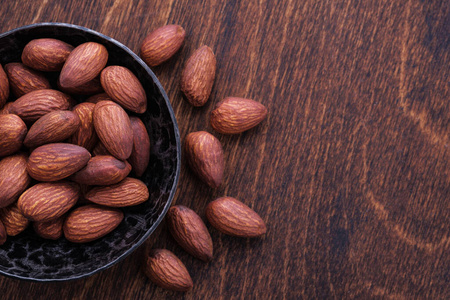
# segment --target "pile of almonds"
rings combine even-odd
[[[58,239],[63,236],[68,240],[75,243],[89,242],[104,236],[116,228],[124,218],[122,207],[137,205],[147,201],[149,197],[148,186],[137,178],[142,176],[149,162],[150,148],[149,136],[145,126],[139,117],[127,113],[141,114],[146,111],[147,101],[145,91],[136,76],[128,69],[122,66],[106,66],[109,54],[103,45],[93,42],[84,43],[75,47],[57,39],[43,38],[30,41],[23,49],[20,62],[11,62],[0,68],[0,244],[4,244],[8,236],[14,236],[25,230],[31,222],[35,233],[46,239]],[[74,96],[86,100],[80,103],[74,101]],[[58,79],[51,84],[51,77]]]
[[[249,207],[240,201],[232,197],[221,197],[207,204],[205,214],[210,224],[222,233],[233,236],[248,238],[262,236],[266,231],[266,225],[259,215]],[[184,145],[184,153],[191,170],[206,184],[212,188],[218,188],[222,183],[225,164],[222,146],[219,140],[213,135],[205,131],[190,132],[185,138]],[[207,228],[199,215],[191,209],[182,205],[174,205],[169,210],[166,218],[168,229],[178,244],[187,252],[197,258],[206,262],[213,258],[213,243]],[[204,45],[194,51],[185,63],[181,76],[180,88],[189,103],[196,107],[202,106],[208,101],[214,83],[216,70],[216,59],[214,53],[208,46]],[[267,116],[267,110],[265,106],[253,100],[236,97],[228,97],[218,103],[210,114],[210,124],[215,131],[222,134],[238,134],[256,126]],[[155,283],[163,288],[178,291],[189,291],[193,286],[193,282],[187,269],[180,259],[167,249],[152,249],[146,258],[144,269],[148,277]],[[141,46],[141,58],[150,66],[160,65],[178,51],[184,42],[185,31],[180,25],[166,25],[155,30],[146,37]]]

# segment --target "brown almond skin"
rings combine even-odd
[[[206,217],[213,227],[225,234],[240,237],[248,238],[262,236],[266,231],[266,227],[264,222],[258,214],[248,206],[236,199],[231,197],[221,197],[209,203],[206,209]]]
[[[7,238],[7,234],[5,226],[4,226],[2,221],[0,219],[0,246],[4,244],[6,242]]]
[[[7,101],[9,96],[10,87],[9,89],[9,81],[7,75],[4,70],[2,66],[0,64],[0,108],[1,110]]]
[[[106,93],[116,102],[126,109],[136,113],[144,113],[147,108],[147,100],[145,91],[138,79],[129,69],[121,66],[109,66],[102,70],[100,77],[101,84]]]
[[[104,145],[101,141],[97,141],[99,142],[97,143],[92,151],[92,153],[94,156],[105,155],[111,155]]]
[[[53,143],[41,146],[35,149],[31,154],[28,160],[27,169],[28,172],[31,177],[39,181],[47,181],[49,182],[61,180],[73,174],[83,168],[88,162],[91,157],[90,153],[84,148],[76,145],[64,143]]]
[[[186,34],[184,28],[178,25],[167,25],[158,28],[146,36],[140,48],[140,56],[144,61],[148,65],[151,67],[159,65],[166,61],[170,58],[180,49],[183,44]]]
[[[181,205],[177,205],[170,208],[166,218],[169,230],[174,238],[183,249],[190,254],[204,261],[210,261],[213,256],[213,245],[211,237],[203,221],[193,210]]]
[[[117,104],[111,101],[102,101],[97,103],[94,109],[93,117],[95,130],[100,140],[106,148],[112,155],[121,160],[126,160],[131,154],[133,146],[133,132],[130,120],[126,112]]]
[[[193,282],[191,277],[185,266],[178,257],[175,256],[171,251],[164,249],[151,249],[145,263],[144,270],[145,273],[150,280],[162,288],[169,290],[187,292],[193,287]]]
[[[31,41],[24,47],[21,58],[24,65],[36,70],[47,72],[56,72],[61,70],[68,56],[74,48],[74,47],[60,40],[49,38],[41,38],[39,39],[35,39]]]
[[[72,99],[67,95],[61,92],[56,90],[46,89],[41,90],[33,91],[17,99],[13,104],[11,108],[11,112],[21,117],[24,122],[29,123],[34,122],[44,115],[52,111],[59,110],[68,110],[71,106]]]
[[[36,233],[36,234],[45,239],[56,240],[62,237],[63,233],[63,224],[65,219],[65,215],[64,215],[50,221],[40,222],[33,222],[33,228]]]
[[[75,183],[67,181],[60,181],[58,182],[39,183],[26,190],[19,198],[17,202],[17,206],[26,218],[32,221],[45,222],[59,217],[66,213],[71,208],[75,205],[80,196],[80,187]]]
[[[141,181],[135,178],[127,177],[119,183],[107,186],[98,186],[91,189],[85,194],[85,198],[90,201],[102,205],[112,207],[122,207],[138,205],[148,200],[149,196],[148,187]]]
[[[93,156],[89,161],[85,167],[71,176],[70,179],[78,183],[86,185],[110,185],[118,183],[124,179],[131,171],[131,165],[127,161],[123,161],[119,160],[112,156]]]
[[[30,222],[22,213],[17,206],[17,201],[9,206],[4,208],[0,208],[0,220],[3,224],[6,230],[7,236],[15,236],[19,234],[25,230],[28,226]]]
[[[5,65],[5,71],[8,77],[11,90],[14,96],[20,97],[32,91],[43,89],[50,89],[51,85],[45,75],[40,72],[30,68],[21,63],[9,63]]]
[[[224,169],[224,163],[223,150],[220,141],[211,134],[204,131],[200,131],[196,132],[192,132],[186,136],[184,146],[187,162],[195,174],[204,182],[212,188],[218,188],[222,182]]]
[[[84,84],[92,80],[98,76],[103,68],[105,67],[108,59],[108,51],[103,45],[93,42],[87,42],[76,47],[69,55],[61,71],[59,81],[60,87],[66,89],[75,88]]]
[[[73,112],[77,115],[80,120],[80,125],[77,130],[73,133],[69,139],[69,143],[81,146],[85,148],[91,152],[99,140],[95,131],[93,120],[93,112],[95,107],[95,103],[89,103],[85,102],[77,105],[73,108]]]
[[[28,156],[24,153],[20,153],[3,158],[0,162],[0,208],[6,207],[16,201],[25,189],[30,185],[31,179],[27,171],[27,162]]]
[[[104,92],[104,90],[101,84],[99,75],[93,79],[85,83],[75,87],[68,87],[66,88],[61,86],[59,80],[58,80],[57,84],[59,89],[66,93],[70,94],[81,95],[91,95],[100,93]]]
[[[214,82],[216,70],[216,59],[212,49],[205,45],[196,50],[189,58],[186,63],[182,72],[180,84],[181,84],[181,89],[190,104],[197,107],[203,106],[208,101]]]
[[[133,132],[133,149],[129,158],[128,157],[128,161],[131,165],[134,172],[136,176],[141,177],[146,170],[149,162],[150,154],[150,139],[146,128],[143,122],[139,118],[135,117],[130,117],[130,120]]]
[[[64,235],[67,240],[76,243],[86,243],[100,238],[111,232],[120,224],[123,219],[123,212],[117,209],[105,207],[93,204],[94,205],[89,204],[77,208],[70,213],[66,219],[63,226]]]
[[[11,109],[12,105],[13,107],[13,102],[8,102],[2,107],[4,108],[0,109],[0,115],[9,114],[13,113],[11,111]]]
[[[87,102],[95,104],[101,101],[113,101],[113,99],[106,93],[101,93],[89,97],[85,102]]]
[[[12,114],[6,114],[4,115],[0,115],[0,157],[1,157],[13,154],[21,148],[26,135],[27,135],[27,128],[25,124],[19,116]]]
[[[34,148],[45,144],[59,142],[63,141],[68,138],[77,131],[81,124],[81,122],[77,114],[70,111],[53,111],[43,116],[34,123],[30,128],[24,141],[24,145],[29,148]]]
[[[234,97],[226,97],[223,101],[219,102],[214,110],[210,113],[210,122],[213,129],[222,134],[237,134],[253,128],[266,118],[267,114],[267,108],[263,105],[253,100],[249,99]]]

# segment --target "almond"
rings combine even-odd
[[[184,147],[188,164],[197,176],[212,188],[216,188],[219,187],[222,181],[224,169],[224,165],[223,150],[220,141],[211,134],[204,131],[189,133],[185,139]]]
[[[0,64],[0,108],[1,110],[7,101],[9,96],[9,81],[7,75],[4,70],[2,66]]]
[[[133,178],[127,177],[119,183],[107,186],[98,186],[93,188],[85,194],[85,198],[90,201],[98,204],[107,206],[112,207],[123,207],[137,205],[142,203],[148,200],[149,196],[149,192],[147,186],[141,181],[137,179]]]
[[[102,101],[97,103],[94,109],[93,119],[96,132],[100,140],[109,152],[118,159],[124,160],[128,158],[131,154],[133,146],[133,132],[130,120],[125,111],[117,104],[111,101]]]
[[[73,112],[77,115],[80,120],[81,125],[69,139],[70,143],[81,146],[85,148],[91,152],[98,141],[97,133],[96,135],[93,120],[93,112],[96,104],[92,103],[85,102],[77,105],[73,108]]]
[[[117,209],[104,207],[97,205],[86,205],[75,209],[69,214],[64,223],[63,228],[64,234],[67,240],[76,243],[83,243],[92,241],[100,238],[111,232],[120,224],[123,219],[123,212]]]
[[[97,141],[99,142],[97,143],[92,151],[92,153],[94,156],[105,155],[111,155],[104,145],[101,141]]]
[[[1,220],[0,221],[0,245],[2,245],[6,242],[7,238],[7,234],[6,229],[3,224]]]
[[[177,25],[167,25],[159,28],[155,30],[146,36],[141,46],[140,51],[140,55],[144,62],[151,67],[159,65],[166,61],[174,55],[180,48],[183,44],[186,34],[185,30],[181,26]]]
[[[49,38],[42,38],[38,39],[35,39],[31,41],[24,47],[21,58],[24,65],[25,65],[36,70],[47,72],[56,72],[61,70],[68,56],[74,48],[74,47],[60,40]]]
[[[17,115],[11,114],[6,114],[4,115],[0,115],[0,157],[9,155],[13,154],[19,150],[22,146],[24,140],[27,133],[27,128],[24,122]]]
[[[27,228],[29,224],[29,220],[24,216],[17,206],[17,202],[7,207],[0,209],[0,220],[3,224],[6,230],[7,236],[15,236],[22,232]]]
[[[88,162],[91,156],[89,152],[85,148],[75,145],[64,143],[53,143],[44,145],[37,148],[32,152],[28,160],[27,169],[30,176],[35,179],[41,181],[58,181],[71,175],[83,168]]]
[[[8,114],[12,114],[11,109],[13,105],[13,102],[8,102],[2,107],[4,108],[0,109],[0,115]]]
[[[33,228],[37,235],[38,235],[43,238],[52,240],[56,240],[63,236],[63,224],[65,219],[65,215],[64,215],[50,221],[40,222],[33,222]]]
[[[61,86],[59,80],[57,83],[59,89],[66,93],[80,95],[91,95],[100,93],[104,92],[103,88],[100,81],[100,77],[98,76],[93,79],[83,84],[76,86],[67,87],[63,87]]]
[[[43,89],[50,89],[51,87],[49,82],[47,78],[40,72],[32,69],[28,67],[21,63],[9,63],[5,65],[5,71],[8,77],[10,86],[12,92],[16,97],[20,97],[32,91]]]
[[[30,128],[24,141],[24,145],[29,148],[34,148],[45,144],[59,142],[63,141],[68,138],[77,131],[81,124],[81,122],[77,114],[70,111],[53,111],[39,118]]]
[[[190,254],[204,261],[210,261],[213,256],[213,245],[211,237],[203,221],[193,210],[181,205],[177,205],[170,208],[166,218],[169,230],[174,238],[182,248],[183,248]]]
[[[69,209],[75,205],[80,195],[80,189],[77,184],[67,181],[58,181],[60,182],[39,183],[26,190],[19,198],[17,204],[18,207],[24,216],[31,221],[40,221],[38,222],[49,221],[59,217],[66,213]]]
[[[181,75],[181,91],[183,92],[190,104],[197,107],[202,106],[208,101],[213,86],[216,70],[216,59],[212,49],[205,45],[196,50],[187,61]]]
[[[59,84],[63,89],[75,88],[84,84],[92,80],[99,75],[101,71],[106,65],[108,58],[108,51],[103,45],[93,42],[87,42],[76,47],[69,55],[61,71],[59,78]]]
[[[192,278],[184,265],[179,258],[174,255],[171,251],[164,249],[151,249],[147,258],[144,269],[145,273],[152,282],[165,289],[177,291],[189,291],[193,286]]]
[[[144,173],[149,163],[150,153],[150,141],[148,133],[146,128],[143,122],[139,118],[135,117],[130,117],[130,120],[133,132],[133,149],[129,158],[128,161],[131,165],[134,172],[136,176],[141,177]]]
[[[87,102],[95,104],[101,101],[113,101],[113,99],[106,93],[101,93],[92,96],[85,100],[87,101],[84,102]]]
[[[206,209],[206,217],[213,227],[225,234],[234,236],[250,238],[251,237],[257,237],[263,235],[266,231],[266,227],[264,222],[258,214],[248,206],[234,198],[230,197],[221,197],[209,203]]]
[[[24,153],[20,153],[3,158],[0,162],[0,207],[5,207],[11,204],[17,200],[22,192],[30,185],[31,179],[27,171],[27,160],[28,156]]]
[[[253,100],[234,97],[228,97],[218,103],[215,109],[211,112],[210,119],[211,126],[218,132],[224,134],[235,134],[243,132],[256,126],[267,117],[267,110],[265,106]]]
[[[102,86],[107,94],[116,102],[124,108],[136,113],[144,113],[147,108],[147,100],[145,91],[138,79],[129,69],[121,66],[109,66],[102,71],[100,77]]]
[[[11,112],[21,117],[24,122],[32,123],[44,115],[52,111],[59,110],[66,110],[70,108],[72,100],[69,96],[61,92],[56,90],[46,89],[39,90],[33,91],[17,99],[13,104],[11,108]]]
[[[123,180],[129,174],[131,170],[131,166],[128,162],[119,160],[114,157],[110,156],[96,156],[91,158],[85,167],[71,176],[70,179],[78,183],[88,185],[110,185],[115,184]]]

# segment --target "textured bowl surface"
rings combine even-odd
[[[127,256],[146,240],[159,224],[169,208],[177,186],[180,169],[180,139],[175,117],[167,96],[156,77],[140,58],[122,44],[108,37],[89,29],[75,25],[60,23],[42,23],[25,26],[0,35],[0,63],[19,62],[23,47],[31,40],[45,37],[59,39],[75,46],[88,41],[100,42],[108,49],[109,55],[108,65],[121,65],[127,67],[139,78],[146,92],[148,100],[148,108],[146,113],[139,115],[146,126],[151,139],[151,152],[149,166],[141,179],[149,186],[150,200],[138,206],[123,209],[125,217],[121,224],[112,232],[99,240],[84,244],[73,244],[62,238],[56,241],[46,240],[37,236],[30,227],[24,232],[15,237],[9,237],[6,243],[0,247],[0,274],[22,279],[41,281],[59,281],[86,277],[111,266]]]

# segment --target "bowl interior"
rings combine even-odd
[[[124,209],[124,220],[113,232],[98,240],[83,244],[70,243],[64,237],[56,241],[42,239],[36,235],[30,227],[24,232],[14,237],[8,237],[7,242],[0,247],[0,273],[11,277],[40,281],[54,281],[81,278],[92,274],[109,267],[122,259],[143,243],[159,224],[169,207],[175,192],[180,170],[180,139],[178,129],[172,108],[166,94],[154,74],[137,55],[120,43],[95,31],[79,26],[61,23],[41,23],[22,27],[0,35],[0,63],[18,62],[25,45],[33,39],[46,37],[59,39],[75,46],[88,41],[100,42],[108,49],[109,55],[108,65],[119,65],[127,67],[138,77],[144,88],[148,99],[148,107],[147,112],[139,116],[147,127],[151,143],[151,150],[149,166],[141,179],[149,186],[150,198],[145,203]]]

